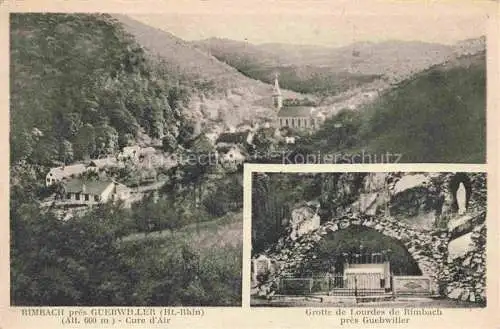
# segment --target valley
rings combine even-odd
[[[320,151],[329,153],[382,152],[402,152],[404,162],[483,162],[485,157],[485,48],[483,39],[465,41],[456,46],[412,42],[362,43],[338,49],[273,44],[253,45],[227,40],[186,41],[166,31],[142,23],[124,15],[28,13],[11,15],[10,202],[11,266],[11,305],[104,306],[151,305],[236,306],[241,304],[241,283],[243,208],[243,163],[248,162],[283,163],[282,152],[306,155]]]

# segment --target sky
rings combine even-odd
[[[217,37],[245,41],[256,44],[269,43],[307,44],[337,47],[361,41],[412,40],[450,44],[466,39],[478,37],[486,33],[487,16],[493,14],[495,8],[490,1],[404,1],[371,1],[359,0],[337,1],[305,0],[301,2],[289,0],[243,1],[226,1],[206,0],[197,2],[190,6],[180,6],[169,12],[161,14],[135,13],[128,15],[137,20],[172,33],[185,40],[196,40]]]

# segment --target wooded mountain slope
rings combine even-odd
[[[320,149],[327,152],[342,152],[353,153],[364,150],[368,153],[377,154],[380,163],[380,155],[388,152],[402,155],[401,162],[442,162],[483,163],[486,159],[486,71],[485,52],[479,54],[464,56],[444,64],[435,66],[404,81],[394,88],[382,95],[377,101],[357,111],[345,110],[328,120],[312,139],[311,149]]]
[[[65,162],[112,153],[136,138],[141,131],[155,138],[168,134],[178,135],[183,128],[184,121],[179,109],[188,96],[176,78],[167,75],[162,65],[147,58],[144,50],[109,15],[85,14],[12,14],[10,36],[11,76],[11,162],[27,159],[33,163],[50,164],[57,160]]]
[[[213,38],[194,42],[197,47],[234,67],[247,76],[266,82],[271,82],[277,70],[280,74],[280,81],[283,87],[300,92],[311,93],[326,93],[330,95],[334,95],[349,89],[375,80],[383,76],[393,78],[403,75],[407,75],[409,71],[416,72],[443,61],[454,54],[454,47],[440,44],[420,42],[398,41],[389,41],[377,43],[369,42],[358,42],[338,48],[324,46],[277,44],[264,44],[256,45],[249,43],[219,38]]]

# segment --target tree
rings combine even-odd
[[[177,138],[179,143],[179,144],[183,145],[191,141],[194,133],[195,127],[194,123],[190,122],[183,122],[181,126],[179,128],[179,133]]]
[[[359,112],[347,109],[343,109],[331,118],[327,119],[319,131],[315,135],[315,139],[321,140],[325,140],[327,144],[333,146],[338,150],[357,146],[361,140],[361,136],[362,118]]]
[[[270,151],[275,141],[272,137],[267,134],[265,129],[259,129],[255,135],[253,140],[253,144],[255,145],[257,149],[264,152],[269,151]]]
[[[31,155],[31,159],[30,160],[34,163],[40,164],[48,166],[52,166],[53,162],[57,160],[59,156],[58,152],[59,146],[58,142],[53,136],[49,135],[45,135],[37,140],[34,146],[33,151]]]
[[[169,133],[168,133],[163,137],[162,142],[162,150],[168,153],[172,153],[177,149],[178,143],[177,145],[177,140],[174,136]]]
[[[280,200],[277,194],[281,192],[272,188],[272,182],[268,176],[264,174],[255,174],[252,178],[252,230],[252,251],[256,253],[263,250],[271,244],[277,241],[283,230],[282,220],[287,216],[289,211],[286,204]]]
[[[153,217],[154,219],[153,208],[153,203],[150,197],[142,202],[138,204],[133,210],[133,215],[137,230],[144,233],[145,236],[154,229]]]
[[[19,161],[24,160],[29,158],[33,151],[33,146],[34,142],[33,138],[30,133],[26,132],[23,128],[11,127],[10,142],[10,159],[12,164]]]
[[[73,163],[72,162],[74,158],[73,145],[67,140],[62,140],[62,141],[59,146],[59,161],[63,162],[65,164]]]
[[[57,130],[56,134],[62,138],[72,138],[78,131],[82,127],[83,123],[81,118],[81,114],[76,112],[65,113],[63,112],[55,112],[55,125]]]
[[[116,129],[106,124],[95,127],[96,145],[96,150],[97,154],[112,154],[117,151],[119,146],[118,143],[119,138]]]
[[[181,85],[182,86],[174,86],[168,90],[168,95],[167,99],[171,109],[174,110],[174,113],[182,107],[184,103],[186,103],[189,99],[189,94],[187,88]]]
[[[131,114],[124,106],[123,104],[119,104],[119,105],[108,110],[107,113],[110,119],[110,124],[114,126],[118,132],[125,134],[131,134],[135,136],[138,132],[139,126],[136,119]]]
[[[164,135],[165,120],[164,115],[164,111],[161,105],[161,101],[157,98],[152,99],[150,104],[148,104],[145,108],[144,114],[144,118],[147,134],[155,138],[162,138]]]
[[[11,267],[12,280],[11,301],[12,305],[52,305],[56,306],[69,305],[127,305],[131,298],[130,288],[134,281],[126,278],[129,269],[115,242],[116,234],[116,221],[123,216],[108,209],[100,209],[81,217],[76,217],[66,222],[58,220],[55,215],[49,212],[41,212],[36,205],[25,204],[12,210],[11,215],[12,250]]]
[[[243,187],[237,176],[231,176],[230,179],[221,180],[216,183],[216,187],[208,196],[204,198],[203,203],[205,210],[211,215],[217,217],[223,216],[230,211],[242,208],[243,199]]]
[[[129,133],[125,133],[123,134],[119,134],[118,139],[118,146],[120,149],[126,146],[132,145],[134,141],[134,135]]]
[[[83,159],[92,157],[95,153],[97,148],[96,143],[96,135],[95,130],[93,126],[89,124],[85,124],[78,132],[75,138],[74,144],[75,154],[75,159]]]

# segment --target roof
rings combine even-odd
[[[219,143],[230,143],[234,144],[241,143],[241,144],[246,143],[249,134],[248,130],[247,132],[223,133],[218,137],[218,138],[216,142]]]
[[[78,175],[86,171],[86,166],[83,164],[74,164],[76,165],[63,166],[49,169],[51,170],[48,172],[53,174],[52,175],[59,178],[68,177],[72,175]]]
[[[315,108],[308,106],[285,106],[283,107],[282,107],[278,114],[278,117],[310,117],[311,113],[311,111]]]
[[[218,146],[217,149],[218,152],[225,153],[229,152],[233,147],[228,145],[221,145],[223,146]]]
[[[267,256],[263,254],[261,254],[254,259],[256,260],[268,260],[271,259]]]
[[[100,168],[108,166],[116,166],[117,164],[117,163],[114,159],[108,158],[104,158],[100,159],[95,159],[90,161],[89,166],[94,166]]]
[[[66,193],[88,193],[94,195],[100,195],[109,185],[114,183],[111,181],[97,181],[77,179],[72,179],[64,184],[64,188]]]
[[[147,154],[152,154],[156,153],[156,149],[153,147],[147,147],[145,148],[141,148],[139,153],[142,155]]]
[[[116,191],[117,193],[126,192],[130,191],[131,189],[125,185],[120,183],[116,183],[115,181]]]
[[[136,145],[132,146],[128,146],[124,147],[123,146],[122,153],[126,154],[129,153],[134,153],[134,152],[138,153],[140,150],[141,149],[140,146]]]
[[[217,151],[220,153],[226,153],[226,154],[232,151],[235,151],[242,154],[246,154],[246,151],[241,147],[233,145],[221,145],[217,147]]]
[[[203,150],[207,150],[212,149],[213,145],[212,140],[208,138],[204,133],[201,134],[197,136],[187,144],[188,148],[192,149],[193,150],[199,150],[197,151]]]

